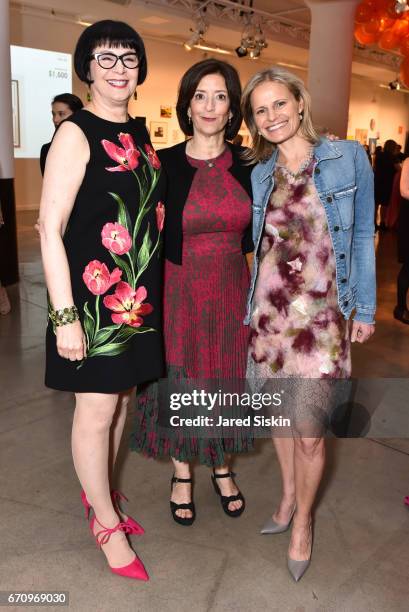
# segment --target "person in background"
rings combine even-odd
[[[394,318],[405,324],[409,324],[409,313],[407,305],[407,297],[409,286],[409,157],[404,162],[402,168],[400,182],[400,192],[401,198],[397,223],[398,241],[398,260],[402,265],[397,278],[397,304],[393,312]]]
[[[273,534],[285,532],[293,521],[287,564],[292,577],[298,581],[309,566],[312,547],[312,510],[325,465],[325,447],[323,435],[331,407],[332,393],[342,387],[336,380],[349,378],[351,371],[351,341],[365,342],[373,333],[376,295],[373,208],[373,173],[364,149],[358,142],[342,140],[332,142],[318,136],[311,120],[311,99],[301,79],[283,68],[273,67],[255,74],[243,90],[242,110],[253,144],[248,159],[258,162],[252,173],[254,260],[246,320],[251,329],[247,373],[249,383],[267,390],[285,380],[292,398],[279,408],[289,412],[291,425],[284,437],[273,436],[281,472],[283,490],[279,506],[262,529],[262,533]],[[352,325],[348,322],[354,311]]]
[[[56,131],[61,122],[83,107],[83,103],[79,97],[70,93],[65,93],[55,96],[51,104],[52,119]],[[51,145],[51,142],[42,145],[40,153],[40,164],[41,174],[44,175],[45,165],[48,152]]]
[[[368,159],[372,166],[372,158],[370,153],[370,149],[368,144],[364,144],[363,146],[367,155]]]
[[[165,185],[160,167],[145,126],[128,116],[128,104],[137,86],[144,82],[147,74],[147,62],[144,44],[138,33],[126,23],[104,19],[83,30],[76,46],[74,63],[77,76],[90,87],[91,100],[87,106],[66,119],[60,126],[51,144],[45,171],[40,211],[41,248],[49,299],[49,321],[46,339],[46,387],[74,393],[76,401],[72,431],[72,450],[75,469],[82,487],[81,498],[92,534],[105,555],[112,573],[133,579],[148,580],[147,572],[128,542],[126,535],[143,533],[141,526],[133,519],[122,512],[118,502],[124,497],[112,487],[113,473],[129,404],[137,384],[160,377],[163,370],[161,324],[162,268],[160,254],[164,214],[163,198]]]
[[[387,208],[389,204],[393,186],[393,182],[395,174],[400,168],[400,164],[397,155],[397,144],[394,140],[390,139],[384,143],[383,151],[378,153],[375,158],[374,174],[375,178],[375,217],[376,229],[386,230],[386,221]],[[380,225],[377,224],[378,207],[380,207]]]
[[[402,152],[402,146],[399,144],[397,144],[396,147],[396,157],[398,162],[401,163],[405,160],[406,156],[404,152]]]
[[[241,85],[237,71],[229,63],[209,58],[194,65],[182,76],[176,109],[180,127],[190,140],[158,152],[168,183],[166,197],[164,296],[164,338],[168,381],[175,386],[178,379],[215,380],[244,381],[248,346],[248,330],[243,323],[249,280],[249,272],[245,255],[253,250],[251,235],[251,168],[242,158],[245,149],[229,142],[236,136],[242,120],[240,108]],[[154,383],[138,395],[135,425],[130,448],[151,457],[172,457],[174,474],[171,480],[171,513],[175,522],[188,527],[195,519],[195,508],[192,495],[192,463],[195,459],[213,469],[212,481],[224,512],[231,517],[238,517],[244,511],[245,500],[235,483],[229,464],[229,454],[252,451],[254,441],[241,426],[226,432],[220,430],[212,436],[189,435],[188,428],[161,428],[161,416],[166,417],[166,401],[160,401]]]

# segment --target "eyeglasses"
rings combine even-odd
[[[126,53],[119,56],[113,53],[109,52],[103,53],[95,53],[91,55],[91,59],[95,59],[99,66],[104,69],[110,69],[114,68],[119,60],[120,60],[125,68],[134,69],[138,67],[139,63],[138,57],[136,53]]]

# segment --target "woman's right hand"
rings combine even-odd
[[[80,321],[75,321],[75,322],[56,327],[56,333],[57,351],[60,356],[71,361],[80,361],[86,357],[86,340]]]

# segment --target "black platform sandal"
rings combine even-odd
[[[230,471],[226,473],[218,474],[213,470],[212,480],[214,488],[216,492],[220,497],[222,506],[224,511],[228,516],[232,517],[236,517],[240,516],[243,512],[245,508],[245,500],[242,494],[239,489],[238,494],[229,496],[223,496],[220,489],[216,479],[229,477],[233,479],[236,474]],[[234,501],[242,501],[242,506],[239,508],[231,511],[228,507],[230,502]]]
[[[185,526],[190,526],[194,521],[196,517],[195,506],[193,500],[191,502],[178,504],[176,502],[170,501],[170,506],[173,519],[179,524]],[[185,483],[192,483],[192,478],[178,478],[173,476],[171,480],[171,493],[173,490],[173,485],[178,482]],[[181,517],[176,514],[176,511],[180,509],[186,509],[192,512],[192,517]]]

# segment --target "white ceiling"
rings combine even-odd
[[[182,44],[189,36],[189,31],[194,25],[194,16],[188,7],[202,5],[203,1],[184,0],[93,0],[38,0],[12,0],[10,3],[13,9],[39,12],[52,19],[51,10],[55,15],[55,19],[80,19],[85,22],[93,22],[106,17],[126,21],[133,25],[143,36],[156,38]],[[274,34],[270,30],[268,36],[268,48],[263,51],[262,63],[286,62],[307,68],[308,63],[308,46],[302,37]],[[310,25],[310,12],[303,0],[253,0],[253,8],[273,15],[282,22],[295,25],[294,34],[298,30],[305,31]],[[214,45],[218,45],[233,51],[239,45],[242,28],[240,24],[226,18],[211,23],[205,35],[206,42]],[[352,66],[353,74],[380,82],[387,82],[396,77],[393,69],[373,61],[359,58]],[[251,61],[244,57],[242,61]]]

